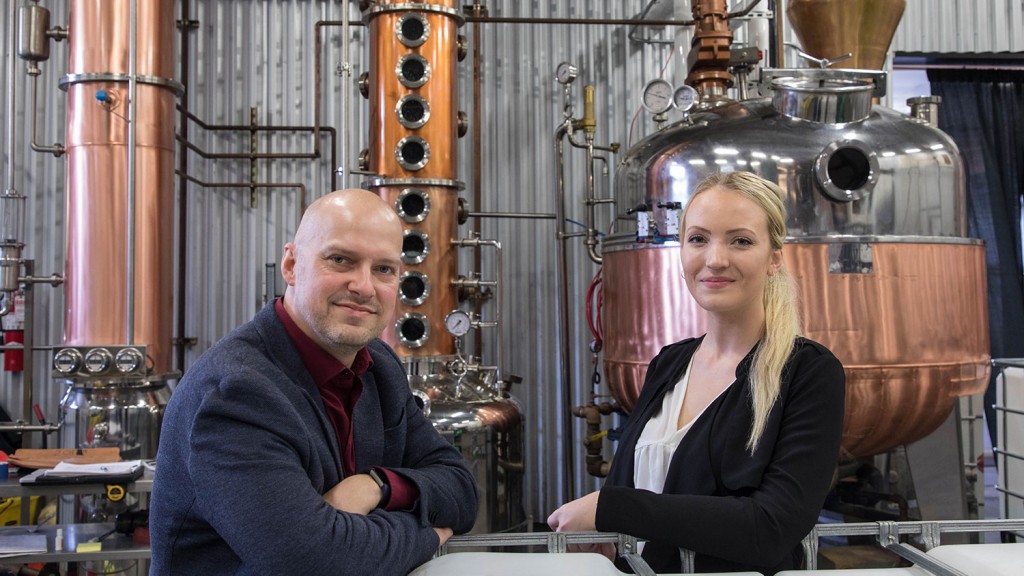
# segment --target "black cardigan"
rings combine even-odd
[[[828,349],[810,340],[799,338],[784,370],[779,398],[772,410],[759,446],[752,456],[745,447],[752,420],[748,372],[753,351],[736,368],[736,382],[708,406],[683,439],[673,456],[662,495],[633,487],[635,446],[642,430],[684,371],[702,339],[688,339],[665,347],[649,365],[643,389],[623,431],[609,475],[598,499],[596,525],[599,531],[621,532],[649,540],[642,555],[656,572],[680,572],[679,547],[695,551],[697,572],[758,571],[767,574],[799,567],[802,557],[800,542],[815,523],[831,483],[838,457],[844,414],[845,382],[842,365]]]

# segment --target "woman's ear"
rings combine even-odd
[[[774,249],[771,254],[768,271],[768,276],[773,276],[781,270],[783,263],[782,249]]]

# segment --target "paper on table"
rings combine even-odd
[[[133,460],[129,461],[88,464],[73,464],[65,462],[60,462],[50,471],[46,473],[47,476],[56,475],[95,475],[128,474],[134,472],[142,466],[142,460]]]

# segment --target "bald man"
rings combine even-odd
[[[281,272],[287,284],[285,294],[203,354],[176,386],[163,421],[150,514],[152,553],[151,575],[232,574],[298,575],[403,574],[427,560],[452,533],[471,529],[478,509],[475,483],[460,454],[438,434],[413,401],[399,357],[377,337],[394,315],[399,279],[402,227],[395,212],[379,197],[365,190],[342,190],[320,198],[306,210],[293,241],[284,247]]]

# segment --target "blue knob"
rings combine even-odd
[[[110,98],[109,94],[104,90],[98,90],[95,95],[95,97],[98,101],[102,103],[107,102]]]

